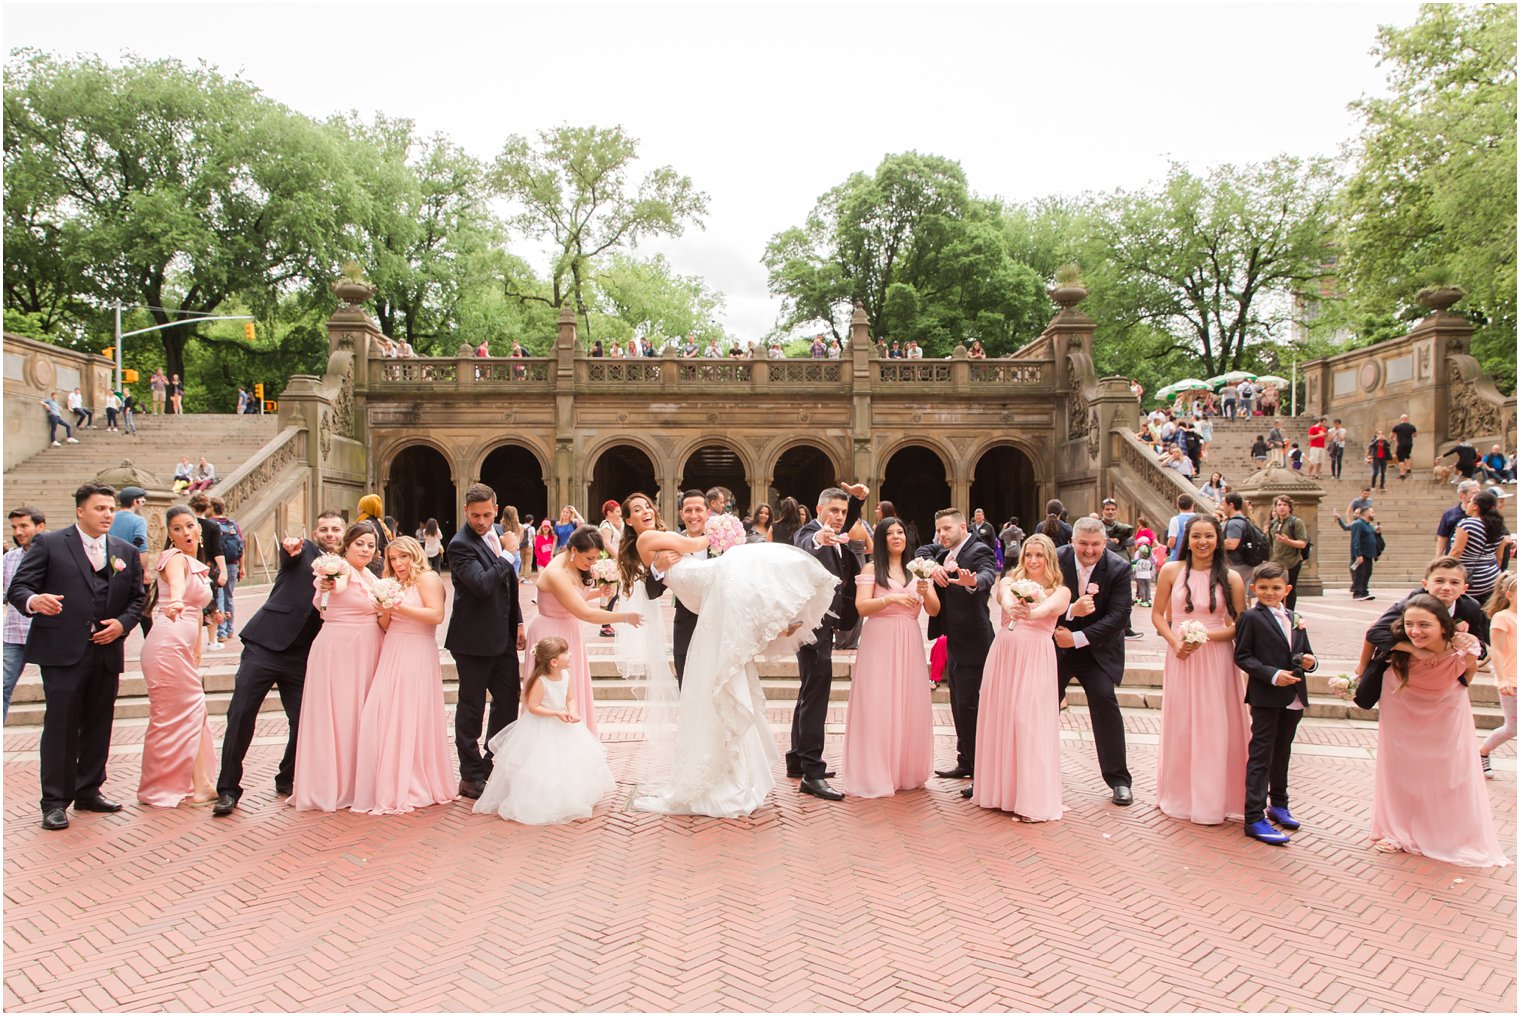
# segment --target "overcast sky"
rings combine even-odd
[[[663,251],[682,274],[698,274],[727,296],[726,327],[742,338],[756,338],[774,326],[780,302],[769,295],[760,255],[772,234],[801,222],[819,195],[856,170],[871,171],[885,154],[913,149],[957,159],[975,192],[1016,202],[1050,194],[1139,187],[1160,178],[1173,158],[1196,167],[1264,159],[1278,153],[1334,155],[1357,128],[1347,102],[1384,89],[1384,74],[1369,54],[1379,24],[1408,25],[1418,13],[1415,4],[1108,5],[639,3],[599,4],[75,4],[55,2],[4,5],[5,45],[116,58],[124,52],[207,61],[228,73],[240,73],[275,99],[316,118],[346,109],[414,118],[424,134],[441,131],[482,159],[492,159],[509,133],[528,134],[559,123],[622,125],[641,142],[641,159],[674,167],[711,196],[707,227],[642,249]],[[535,260],[534,247],[519,242],[517,251]]]

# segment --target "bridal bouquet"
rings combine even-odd
[[[380,610],[391,610],[402,602],[405,592],[400,582],[394,578],[382,578],[374,583],[368,590],[371,599]]]
[[[600,587],[605,588],[617,585],[620,580],[618,565],[615,559],[605,556],[592,563],[589,572],[590,576]]]
[[[933,559],[916,557],[909,560],[905,566],[908,573],[922,581],[929,581],[936,565]]]
[[[312,569],[314,576],[319,579],[330,579],[335,580],[344,573],[347,564],[342,557],[332,554],[323,554],[313,562]],[[320,604],[320,609],[325,609],[328,603],[331,590],[324,590]]]
[[[722,515],[711,515],[708,520],[705,531],[709,541],[710,555],[716,558],[728,550],[746,543],[747,539],[742,522],[733,516],[726,514]]]
[[[1045,599],[1045,589],[1038,583],[1032,580],[1024,579],[1013,582],[1010,587],[1010,593],[1025,603],[1034,603]]]
[[[1355,676],[1344,673],[1329,679],[1328,684],[1331,693],[1343,699],[1353,699],[1358,689],[1358,682]]]
[[[1178,630],[1184,645],[1202,645],[1208,641],[1208,630],[1200,621],[1190,620],[1182,623]]]

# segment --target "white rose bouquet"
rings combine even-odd
[[[716,557],[733,548],[747,543],[747,538],[742,522],[731,515],[710,515],[705,530],[709,543],[709,552],[711,556]]]
[[[1024,579],[1013,582],[1010,586],[1010,593],[1025,603],[1033,603],[1041,601],[1045,598],[1045,591],[1043,586],[1033,580]]]
[[[930,558],[915,557],[909,560],[905,566],[907,572],[915,578],[922,581],[929,581],[937,564]]]
[[[590,576],[600,587],[605,588],[617,585],[620,580],[618,565],[615,559],[605,556],[592,563],[589,572]]]
[[[1195,620],[1183,621],[1179,627],[1178,632],[1184,644],[1191,646],[1205,644],[1208,640],[1208,629],[1200,622]]]
[[[345,560],[340,556],[333,554],[324,554],[316,558],[312,566],[313,575],[319,579],[335,580],[343,574],[347,566]],[[325,590],[318,609],[325,609],[328,604],[331,590]]]
[[[401,603],[405,594],[405,590],[397,579],[392,577],[378,579],[368,590],[371,599],[380,610],[391,610]]]

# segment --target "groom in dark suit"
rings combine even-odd
[[[498,512],[495,491],[479,482],[465,492],[466,525],[453,536],[446,552],[456,595],[444,645],[455,659],[459,687],[455,723],[456,743],[460,764],[460,796],[478,799],[492,770],[490,749],[481,757],[480,740],[488,691],[492,701],[485,733],[486,742],[516,718],[521,687],[517,650],[526,649],[526,637],[519,600],[517,574],[503,541],[516,543],[516,534],[504,534],[494,521]]]
[[[687,653],[699,615],[690,609],[678,597],[674,596],[673,641],[672,645],[675,674],[679,688],[683,679]],[[708,497],[701,490],[687,490],[681,494],[680,513],[686,536],[699,537],[704,535],[709,513]],[[664,594],[666,588],[663,579],[664,571],[669,569],[681,556],[673,552],[665,551],[657,555],[645,580],[647,597],[652,601]],[[690,556],[706,559],[708,551],[702,550]]]
[[[1129,564],[1123,557],[1107,549],[1108,537],[1102,521],[1085,516],[1073,524],[1072,544],[1059,548],[1057,554],[1065,584],[1072,594],[1072,604],[1053,634],[1057,649],[1058,693],[1062,694],[1073,676],[1080,682],[1086,696],[1101,771],[1115,804],[1127,806],[1133,802],[1126,753],[1123,719],[1115,691],[1122,681],[1125,662],[1125,632],[1129,626],[1133,600]]]
[[[940,588],[940,612],[929,621],[928,635],[932,641],[943,635],[947,640],[947,672],[957,744],[957,765],[952,769],[935,771],[938,776],[952,780],[974,777],[977,718],[983,667],[994,636],[989,610],[989,596],[997,580],[995,551],[969,531],[963,511],[949,507],[935,513],[936,542],[927,548],[937,566],[930,579]]]
[[[76,489],[76,526],[36,535],[13,578],[7,598],[11,607],[33,618],[25,647],[25,661],[40,665],[46,703],[41,742],[41,807],[43,828],[58,831],[68,827],[67,807],[72,803],[77,811],[116,812],[123,806],[102,796],[120,674],[124,668],[124,635],[139,621],[146,596],[140,554],[130,542],[108,535],[116,507],[116,490],[104,484],[87,483]]]
[[[859,620],[855,605],[855,579],[859,571],[859,561],[848,549],[848,532],[859,518],[868,489],[863,483],[825,489],[818,497],[815,517],[793,535],[794,544],[812,555],[839,580],[831,610],[814,633],[815,641],[797,650],[800,685],[793,718],[790,749],[785,756],[788,777],[802,779],[798,791],[827,800],[842,800],[844,795],[827,783],[828,772],[822,756],[825,742],[825,722],[832,678],[832,654],[835,627],[848,630]]]

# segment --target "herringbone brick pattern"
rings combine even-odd
[[[45,833],[37,824],[35,734],[5,736],[4,999],[7,1009],[66,1010],[1106,1010],[1515,1011],[1516,869],[1474,870],[1372,851],[1367,844],[1375,728],[1306,720],[1294,769],[1295,810],[1307,827],[1286,850],[1245,841],[1237,824],[1197,828],[1154,810],[1155,713],[1130,713],[1136,806],[1114,808],[1098,778],[1084,714],[1063,715],[1066,815],[1063,822],[1030,826],[969,806],[946,781],[885,800],[832,804],[801,796],[783,778],[770,804],[747,821],[673,818],[624,811],[634,746],[619,734],[606,739],[620,786],[589,821],[534,829],[471,814],[465,802],[397,817],[296,814],[268,789],[283,738],[283,720],[261,720],[242,810],[216,821],[201,807],[77,816],[67,833]],[[130,801],[141,730],[119,724],[108,789]],[[1510,760],[1489,790],[1507,853],[1515,856],[1515,781]],[[938,758],[952,754],[942,709]],[[614,723],[632,723],[632,707],[604,712]],[[785,709],[771,713],[780,740]]]

